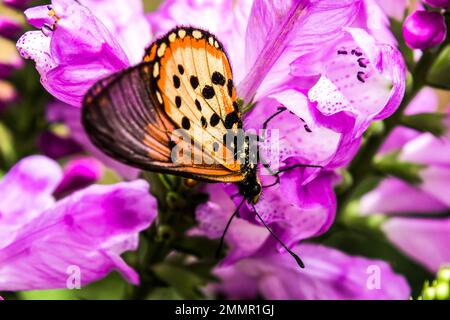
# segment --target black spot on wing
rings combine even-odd
[[[233,82],[230,78],[227,83],[227,87],[229,96],[232,97],[233,93]]]
[[[210,121],[210,125],[213,127],[217,126],[220,121],[220,117],[215,113],[211,116]]]
[[[180,108],[182,103],[182,100],[180,96],[176,96],[175,99],[175,103],[177,108]]]
[[[181,84],[180,78],[176,75],[173,75],[173,83],[175,88],[178,89],[180,88]]]
[[[182,125],[183,129],[188,130],[189,130],[191,126],[190,121],[187,117],[183,117],[182,120]]]
[[[205,99],[211,99],[215,96],[215,92],[213,87],[208,85],[207,85],[203,88],[202,93],[202,94]]]
[[[202,128],[205,128],[203,129],[207,128],[207,121],[205,117],[203,115],[201,118],[201,122]]]
[[[240,121],[239,112],[233,111],[226,116],[224,124],[226,129],[231,129],[236,123],[239,127]]]
[[[224,76],[219,72],[215,71],[212,75],[211,80],[212,78],[212,83],[216,85],[224,86],[226,82],[226,80]]]
[[[197,77],[195,76],[191,76],[190,79],[190,83],[192,87],[194,90],[198,88],[199,84],[199,81]]]
[[[197,106],[198,111],[202,111],[202,107],[199,101],[196,99],[195,102],[196,108]]]

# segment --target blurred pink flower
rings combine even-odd
[[[448,0],[421,0],[425,3],[431,6],[438,8],[446,8],[450,7],[450,1]]]
[[[63,178],[54,192],[54,197],[59,198],[89,186],[99,180],[103,173],[103,168],[100,162],[94,158],[86,157],[80,157],[69,160],[64,167],[63,174]]]
[[[22,25],[16,20],[9,17],[0,15],[0,36],[9,38],[13,37],[19,33],[22,29]]]
[[[450,252],[449,248],[450,242],[450,218],[442,218],[438,219],[426,218],[399,218],[390,218],[384,225],[383,230],[391,241],[404,252],[427,268],[431,272],[436,273],[440,267],[450,264]]]
[[[12,291],[65,288],[68,277],[67,271],[69,267],[75,266],[81,269],[81,284],[85,285],[104,277],[113,270],[119,271],[130,283],[137,284],[139,280],[136,272],[126,264],[120,256],[123,252],[137,249],[139,232],[147,228],[156,217],[156,200],[148,194],[148,184],[140,180],[130,183],[122,183],[114,185],[95,185],[70,195],[56,202],[52,195],[63,178],[63,174],[56,162],[41,156],[32,156],[21,161],[6,174],[0,183],[0,196],[2,200],[0,207],[0,291]]]
[[[35,0],[3,0],[3,2],[5,5],[13,7],[18,9],[22,9],[26,7],[28,5],[34,1]]]
[[[123,178],[131,180],[137,178],[139,170],[121,163],[111,158],[103,153],[92,144],[83,127],[80,120],[81,116],[81,108],[58,101],[55,101],[48,104],[47,109],[47,120],[51,123],[63,123],[70,129],[70,138],[80,146],[101,161],[106,166],[116,171]],[[61,146],[54,146],[51,148],[60,149],[63,147]],[[44,144],[45,149],[46,148],[51,146]]]
[[[422,10],[418,10],[408,16],[403,25],[403,34],[406,44],[413,49],[427,49],[441,44],[446,38],[447,29],[444,16],[437,12],[433,12]]]
[[[222,279],[222,283],[216,286],[215,290],[230,299],[255,299],[260,296],[266,299],[279,299],[290,300],[294,299],[311,300],[407,300],[410,295],[409,285],[404,277],[394,272],[387,262],[348,255],[337,250],[316,244],[303,244],[295,247],[294,251],[301,256],[306,266],[304,270],[298,268],[292,261],[291,257],[285,253],[281,255],[271,254],[250,257],[239,261],[235,265],[220,267],[215,270],[215,274]],[[370,283],[370,277],[372,271],[381,273],[379,288]]]
[[[384,230],[390,240],[402,250],[435,273],[443,263],[450,262],[450,257],[447,249],[450,244],[450,237],[447,236],[450,231],[449,218],[438,216],[450,209],[450,202],[448,196],[448,189],[450,178],[450,135],[448,131],[443,137],[436,137],[429,133],[421,133],[412,129],[398,127],[390,136],[382,148],[382,152],[399,152],[398,159],[403,161],[421,164],[425,166],[419,174],[423,182],[416,185],[411,185],[397,178],[391,177],[384,179],[377,188],[362,197],[360,207],[362,214],[380,213],[405,217],[391,218],[384,226]],[[438,103],[437,95],[431,88],[424,88],[407,108],[406,113],[413,114],[427,112],[436,112]],[[447,117],[446,123],[450,129],[450,117]]]
[[[17,96],[17,92],[12,84],[6,81],[0,79],[0,111],[1,111],[6,108],[9,104],[16,100]]]

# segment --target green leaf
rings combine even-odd
[[[450,45],[447,45],[441,52],[432,65],[429,71],[426,79],[428,84],[437,88],[445,89],[450,91]]]
[[[203,297],[199,289],[207,284],[207,280],[201,277],[195,273],[190,271],[188,268],[184,267],[161,263],[152,267],[153,271],[158,278],[166,283],[171,287],[173,287],[183,298],[188,299],[202,299]]]
[[[380,174],[389,176],[393,176],[401,179],[409,183],[414,184],[418,184],[422,182],[420,175],[420,171],[427,166],[419,164],[414,163],[401,161],[397,160],[397,153],[392,153],[378,158],[376,158],[373,165],[374,169]]]
[[[16,156],[15,154],[12,135],[9,129],[1,122],[0,123],[0,163],[2,162],[7,166],[9,166],[13,164]]]
[[[212,240],[206,237],[194,236],[196,237],[183,237],[177,240],[174,244],[174,248],[178,251],[189,254],[194,255],[199,258],[215,258],[216,252],[219,246],[219,240]]]
[[[401,119],[401,125],[417,130],[421,132],[429,132],[438,137],[444,135],[446,128],[444,121],[446,119],[446,115],[441,113],[419,113],[421,114],[407,115],[403,115]]]

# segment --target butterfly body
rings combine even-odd
[[[261,192],[261,186],[257,173],[257,164],[250,161],[250,142],[245,141],[241,148],[231,147],[225,142],[227,135],[238,136],[243,127],[230,63],[221,43],[210,32],[188,27],[177,27],[153,43],[147,50],[142,63],[112,75],[96,83],[86,94],[83,105],[82,122],[92,142],[104,152],[116,159],[129,165],[145,170],[178,175],[186,178],[209,182],[237,183],[241,194],[252,203],[256,203]],[[198,162],[193,161],[180,163],[173,160],[173,151],[175,147],[181,148],[193,154],[201,154],[202,161]],[[188,142],[173,137],[178,129],[193,140]]]

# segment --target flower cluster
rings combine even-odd
[[[137,284],[139,280],[138,275],[119,257],[123,252],[136,249],[138,242],[138,234],[150,225],[156,214],[156,201],[148,194],[148,184],[144,181],[125,182],[114,185],[94,185],[82,188],[96,180],[99,174],[98,163],[90,163],[85,159],[74,160],[62,171],[58,164],[51,159],[41,156],[33,156],[21,160],[0,180],[0,194],[2,201],[0,208],[0,291],[13,291],[60,288],[67,288],[67,272],[72,266],[82,270],[81,285],[99,280],[113,270],[120,271],[128,281]]]

